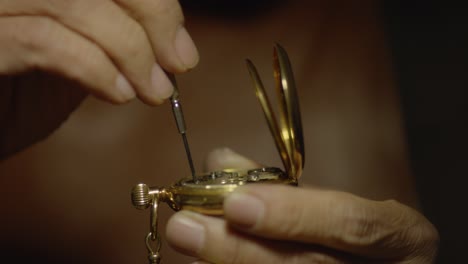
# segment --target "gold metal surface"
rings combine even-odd
[[[274,74],[279,103],[279,125],[269,100],[257,71],[255,67],[251,61],[247,60],[247,65],[256,93],[261,105],[271,132],[284,166],[289,176],[299,180],[304,164],[304,158],[305,156],[301,117],[297,92],[291,65],[286,52],[280,45],[276,44],[274,50]]]
[[[247,59],[247,66],[255,89],[256,95],[260,103],[264,113],[266,119],[278,150],[284,167],[286,171],[289,175],[293,175],[292,166],[293,162],[290,155],[284,140],[279,126],[273,110],[261,80],[257,71],[255,67],[251,61]]]
[[[173,185],[167,188],[148,187],[144,184],[140,184],[135,187],[132,192],[132,201],[135,207],[142,209],[149,207],[153,209],[150,220],[151,232],[155,233],[153,227],[157,227],[157,222],[153,216],[158,214],[154,210],[159,202],[166,202],[173,210],[189,210],[211,215],[223,215],[222,209],[224,198],[238,187],[247,184],[258,184],[265,183],[276,184],[297,185],[297,181],[289,176],[279,168],[272,167],[249,170],[238,170],[232,169],[214,172],[203,175],[197,175],[197,180],[195,181],[190,177],[182,179]]]
[[[185,209],[211,215],[223,215],[222,209],[224,198],[238,187],[247,184],[259,184],[264,183],[297,185],[295,179],[289,177],[279,168],[269,167],[271,168],[261,168],[247,171],[245,170],[234,170],[215,172],[208,175],[198,176],[196,182],[189,178],[183,179],[165,190],[172,194],[168,203],[173,209]]]
[[[291,157],[293,161],[294,172],[291,176],[297,179],[301,177],[304,165],[305,155],[302,121],[300,111],[299,100],[297,92],[291,64],[286,52],[281,46],[277,44],[274,50],[274,58],[275,76],[277,80],[277,89],[284,95],[279,97],[284,101],[280,105],[284,110],[281,112],[282,118],[286,120],[282,127],[283,131],[289,131],[290,138],[289,142],[291,145]]]

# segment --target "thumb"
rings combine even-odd
[[[278,185],[251,184],[241,187],[227,197],[224,203],[224,214],[226,221],[238,230],[255,236],[269,239],[318,245],[364,257],[397,259],[412,256],[416,256],[424,258],[432,256],[438,240],[437,231],[427,219],[416,211],[393,200],[381,201],[370,200],[348,193],[338,191],[315,189],[309,189]]]
[[[213,171],[225,169],[229,168],[232,169],[249,169],[263,167],[258,163],[253,161],[239,154],[228,148],[219,148],[211,151],[208,155],[205,161],[205,171]]]

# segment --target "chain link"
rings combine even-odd
[[[161,260],[160,250],[162,245],[160,237],[158,233],[154,234],[151,232],[149,232],[146,237],[145,241],[148,252],[148,256],[149,264],[159,264]],[[155,237],[155,239],[152,238]]]

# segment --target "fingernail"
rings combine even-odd
[[[121,74],[119,74],[116,79],[116,87],[119,92],[120,90],[121,95],[123,96],[125,100],[128,100],[133,98],[137,95],[136,94],[131,85],[125,77]]]
[[[166,74],[159,65],[160,64],[155,63],[152,69],[151,74],[151,78],[152,86],[154,90],[155,96],[159,98],[160,99],[166,99],[170,97],[173,93],[174,89],[172,84],[168,78]]]
[[[188,69],[195,67],[199,60],[199,55],[196,47],[192,39],[188,33],[185,27],[181,26],[178,30],[176,34],[175,43],[175,48],[178,55],[180,59],[183,63]]]
[[[265,207],[263,202],[257,198],[251,195],[244,193],[233,193],[227,197],[224,203],[224,210],[226,219],[231,223],[242,228],[254,228],[256,224],[260,221],[264,214]]]
[[[172,245],[180,249],[188,252],[193,254],[197,254],[201,249],[203,245],[205,237],[205,232],[204,227],[193,219],[193,214],[195,213],[182,211],[175,215],[173,217],[169,222],[167,228],[167,232],[166,234]]]

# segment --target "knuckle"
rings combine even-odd
[[[408,240],[413,244],[419,245],[417,250],[414,255],[418,255],[427,257],[430,259],[434,258],[437,253],[440,241],[440,237],[438,231],[432,223],[422,215],[416,211],[397,202],[398,201],[391,200],[385,202],[394,206],[398,209],[402,210],[400,219],[402,220],[396,221],[394,225],[401,227],[411,227],[409,228],[405,228],[402,235],[404,237],[408,237]]]
[[[147,57],[151,50],[151,47],[145,33],[142,28],[138,27],[128,27],[132,29],[127,31],[125,36],[127,36],[120,45],[121,45],[121,53],[125,54],[125,58],[141,59],[146,60],[145,57]]]
[[[102,62],[103,52],[98,52],[95,50],[88,47],[75,48],[72,51],[66,52],[66,62],[73,62],[73,64],[77,66],[71,68],[70,66],[71,76],[76,76],[76,78],[81,78],[85,77],[92,80],[97,80],[105,78],[103,68]]]
[[[122,52],[129,58],[137,58],[142,49],[141,44],[142,43],[134,38],[132,38],[122,44],[124,45],[122,47]]]
[[[339,219],[342,224],[337,227],[333,233],[334,239],[339,242],[346,245],[363,246],[368,246],[377,243],[381,238],[387,235],[382,233],[389,231],[387,228],[383,228],[384,222],[380,222],[376,216],[374,211],[367,206],[358,201],[353,197],[340,197],[331,205],[332,215],[332,219]]]
[[[56,41],[57,28],[53,21],[46,17],[37,16],[39,17],[25,17],[19,18],[16,24],[16,30],[13,36],[14,40],[18,47],[23,53],[23,62],[28,67],[33,69],[36,68],[43,68],[48,66],[47,52],[57,45]]]
[[[270,215],[265,219],[274,219],[274,221],[267,221],[264,228],[282,234],[285,238],[289,238],[300,237],[308,227],[308,222],[309,220],[306,214],[304,207],[299,203],[285,203],[279,211],[273,210],[276,212],[281,212],[281,214],[274,217]],[[272,209],[268,211],[273,211]]]
[[[183,21],[183,13],[180,5],[178,1],[174,0],[116,0],[117,2],[126,7],[127,11],[131,14],[132,17],[139,21],[159,19],[173,19],[177,21]]]
[[[307,219],[305,212],[302,207],[297,204],[292,205],[287,212],[285,219],[283,222],[282,228],[287,236],[292,237],[297,237],[304,233],[305,229],[307,228],[309,219]]]
[[[43,17],[37,17],[33,18],[25,18],[18,21],[17,26],[17,33],[15,36],[17,43],[25,50],[33,52],[41,52],[47,48],[54,32],[54,27],[52,22],[49,18]]]
[[[155,13],[156,12],[160,14],[164,14],[177,20],[182,20],[183,16],[181,8],[177,1],[175,1],[169,0],[171,1],[163,0],[157,0],[152,2],[154,2]]]

